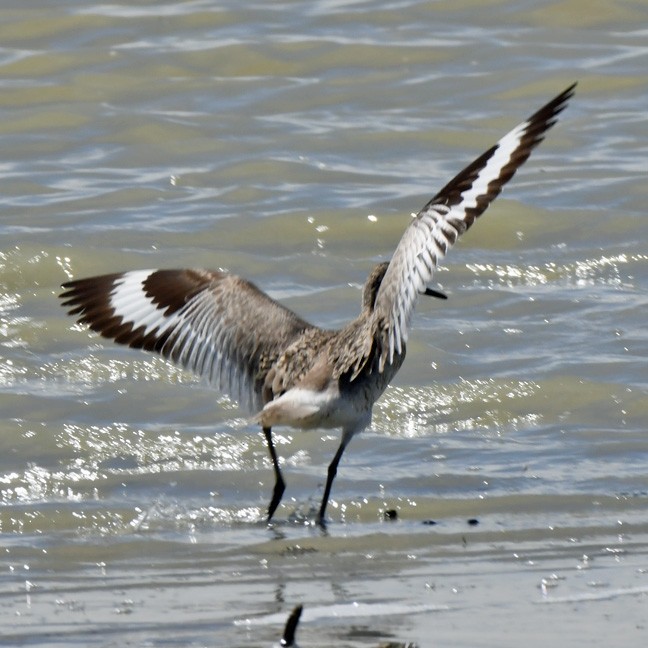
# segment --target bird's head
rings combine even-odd
[[[376,265],[372,270],[364,285],[362,302],[363,308],[371,311],[374,307],[377,294],[385,274],[389,266],[389,262],[384,262]]]

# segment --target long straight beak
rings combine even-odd
[[[447,299],[447,295],[442,292],[432,289],[428,287],[423,294],[441,299]]]

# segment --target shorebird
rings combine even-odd
[[[390,260],[374,266],[363,288],[361,314],[339,330],[327,330],[314,326],[241,277],[226,272],[200,269],[170,269],[136,270],[64,282],[63,304],[78,321],[115,342],[156,353],[201,377],[234,400],[262,427],[274,472],[275,484],[266,516],[270,522],[284,494],[285,485],[273,441],[272,428],[279,424],[301,429],[341,428],[341,441],[329,467],[317,520],[324,527],[327,504],[340,460],[351,438],[370,424],[373,406],[404,362],[409,327],[419,294],[445,296],[428,287],[438,262],[492,202],[553,125],[575,91],[575,83],[513,129],[448,182],[410,221]]]

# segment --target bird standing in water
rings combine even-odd
[[[327,503],[340,460],[351,438],[370,424],[373,406],[404,362],[409,327],[419,294],[445,297],[428,287],[438,262],[491,203],[552,126],[574,92],[575,83],[511,131],[459,173],[433,197],[409,223],[390,261],[375,265],[363,288],[361,314],[339,330],[324,330],[309,323],[246,280],[226,272],[196,269],[137,270],[75,280],[63,284],[62,303],[77,320],[118,343],[153,352],[200,376],[234,400],[262,427],[276,478],[267,518],[270,522],[283,496],[285,485],[273,441],[272,426],[286,425],[301,429],[341,428],[341,442],[330,464],[317,521],[324,526]]]

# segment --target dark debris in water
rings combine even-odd
[[[476,526],[480,523],[478,519],[476,518],[471,518],[467,520],[467,524],[470,526]],[[426,519],[422,521],[423,526],[424,525],[431,526],[438,524],[437,521],[430,519]]]

